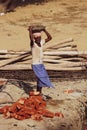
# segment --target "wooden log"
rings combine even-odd
[[[11,65],[7,65],[3,67],[0,67],[0,70],[27,70],[31,69],[31,64],[9,64]]]
[[[73,66],[71,67],[78,66],[85,66],[87,63],[87,62],[74,62],[61,60],[51,60],[47,59],[43,61],[46,63],[50,63],[54,65],[55,64],[60,65],[58,66],[62,66],[65,67],[63,66],[69,67]]]
[[[22,54],[19,56],[15,57],[11,59],[9,59],[5,61],[4,60],[1,64],[0,62],[0,67],[2,67],[14,62],[16,62],[28,56],[30,56],[28,55],[32,52],[27,52],[23,54]]]
[[[0,63],[1,63],[8,60],[9,59],[15,58],[15,56],[13,55],[5,55],[1,56],[0,54]],[[21,62],[31,60],[32,56],[29,56],[22,59],[19,59],[18,62]],[[17,55],[16,54],[16,56],[17,56]]]
[[[87,69],[83,66],[84,67],[63,67],[56,65],[58,64],[54,65],[50,64],[45,64],[45,68],[48,70],[62,71],[71,71],[76,70],[76,71],[81,70],[85,70]],[[31,65],[29,64],[25,65],[15,64],[11,64],[13,65],[8,65],[0,68],[0,70],[30,70],[31,69]]]
[[[81,55],[86,54],[87,56],[87,51],[83,52],[85,51],[63,51],[55,52],[57,51],[52,51],[50,52],[46,51],[45,50],[44,55]]]
[[[80,62],[78,61],[83,62],[84,60],[87,61],[87,60],[82,57],[78,56],[74,56],[76,57],[63,57],[65,58],[61,57],[59,60],[67,61],[78,62]]]
[[[11,50],[0,50],[0,55],[11,55],[9,54],[14,55],[19,55],[29,52],[30,50],[23,51],[21,50],[17,51]]]
[[[85,70],[87,69],[83,66],[84,67],[79,66],[81,67],[63,67],[59,66],[56,64],[57,65],[45,64],[46,69],[49,70],[62,71],[70,71],[77,70],[75,71],[80,70]]]
[[[50,51],[54,50],[65,49],[68,47],[72,49],[77,49],[77,45],[68,43],[64,43],[66,44],[60,46],[58,45],[57,45],[53,47],[48,48],[46,51]]]
[[[32,62],[32,60],[24,60],[22,61],[21,59],[20,61],[15,63],[16,64],[31,64]]]
[[[55,47],[56,45],[60,45],[59,46],[68,42],[72,42],[74,40],[71,38],[70,38],[63,40],[58,42],[58,43],[51,44],[47,44],[44,46],[44,50],[46,50],[46,49]]]
[[[7,54],[5,55],[0,55],[0,59],[8,59],[13,58],[19,55],[15,55]]]
[[[70,62],[72,63],[68,62],[70,63],[66,62],[68,63],[64,62],[66,63],[62,62],[58,65],[61,67],[86,67],[85,63],[86,65],[87,63],[87,62],[83,63],[85,62],[72,62],[74,63]]]
[[[54,50],[58,49],[57,50],[69,48],[73,49],[77,49],[77,46],[76,48],[74,44],[74,46],[68,43],[66,44],[65,44],[62,46],[58,46],[58,45],[54,47],[51,48],[51,47],[46,50],[46,51],[50,51]]]
[[[63,57],[59,56],[54,55],[56,56],[44,55],[43,59],[61,59]]]
[[[22,51],[23,50],[18,51],[8,50],[7,54],[15,55],[19,55],[24,54],[28,52],[30,52],[30,50]]]
[[[6,50],[0,50],[0,55],[6,54],[8,51]]]
[[[75,55],[76,56],[77,55],[78,57],[78,52],[74,51],[48,51],[50,52],[46,51],[45,50],[44,55],[54,56],[58,56],[69,55],[67,56]]]
[[[66,48],[66,47],[77,48],[77,45],[68,43],[64,43],[63,45],[59,45],[59,44],[52,47],[52,48],[50,46],[50,49],[55,49]]]
[[[32,56],[30,54],[29,56],[19,60],[18,62],[22,63],[23,62],[29,63],[32,59]]]
[[[70,58],[72,57],[68,58],[62,58],[58,60],[69,61],[76,62],[81,61],[79,62],[84,61],[84,58],[76,57]]]
[[[59,45],[61,46],[58,45],[52,48],[55,49],[66,48],[66,47],[77,48],[77,45],[68,43],[64,43],[64,45]]]
[[[61,60],[57,60],[47,59],[42,60],[45,62],[52,63],[60,63],[65,62],[63,63],[68,63],[68,61]]]
[[[65,48],[60,48],[55,51],[77,51],[77,48],[67,47],[63,47]]]
[[[81,67],[63,67],[56,65],[49,64],[45,64],[45,68],[48,70],[54,70],[58,71],[63,70],[61,71],[66,71],[69,70],[67,71],[77,70],[75,71],[79,70],[83,70],[87,69],[83,66],[84,67],[79,66]],[[11,65],[7,65],[3,67],[0,68],[0,70],[30,70],[31,69],[31,65],[29,64],[25,65],[24,63],[24,65],[16,64],[17,65],[13,64]]]

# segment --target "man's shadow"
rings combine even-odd
[[[18,80],[14,80],[16,79],[10,80],[9,78],[8,83],[10,83],[14,85],[23,90],[25,90],[23,91],[27,94],[29,94],[30,91],[34,91],[35,86],[33,84],[25,82],[26,81]]]

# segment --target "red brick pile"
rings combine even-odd
[[[22,120],[30,118],[36,120],[42,120],[44,116],[45,117],[53,118],[54,116],[63,117],[64,117],[62,113],[56,113],[50,112],[50,111],[46,109],[46,100],[45,102],[40,94],[36,95],[35,96],[34,92],[30,92],[29,97],[27,98],[21,98],[16,102],[14,103],[10,106],[5,106],[1,108],[0,107],[0,112],[2,115],[3,113],[5,117],[8,118],[14,118],[20,120]]]

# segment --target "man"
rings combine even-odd
[[[52,39],[52,38],[51,36],[45,28],[42,30],[46,35],[47,37],[44,41],[41,36],[41,31],[33,31],[33,27],[31,26],[30,25],[29,30],[30,43],[32,55],[32,68],[37,78],[37,91],[41,93],[42,92],[42,88],[45,87],[54,87],[52,83],[50,82],[49,77],[46,70],[45,69],[44,65],[43,64],[43,45]]]

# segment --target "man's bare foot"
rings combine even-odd
[[[31,96],[35,96],[40,95],[40,92],[38,91],[32,91],[28,94]]]
[[[39,91],[35,91],[34,94],[35,95],[40,95],[40,92]]]

